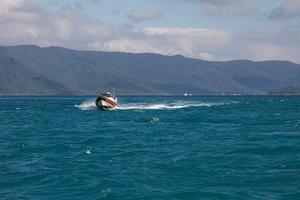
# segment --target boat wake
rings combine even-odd
[[[234,102],[192,102],[179,101],[175,102],[171,102],[157,103],[153,102],[149,103],[121,103],[119,107],[113,110],[164,110],[181,109],[193,107],[205,107],[218,106],[227,105],[232,103]],[[94,99],[90,99],[85,101],[80,104],[74,106],[79,108],[82,110],[93,110],[97,109]]]
[[[168,103],[136,103],[122,104],[120,108],[117,109],[124,110],[163,110],[182,109],[192,107],[208,107],[222,105],[227,104],[225,103],[214,103],[196,102],[172,102]]]

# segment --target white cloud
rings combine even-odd
[[[212,60],[217,60],[216,57],[216,56],[206,52],[202,52],[199,54],[199,58],[205,60],[214,61]]]
[[[10,10],[11,9],[15,7],[18,7],[22,2],[23,4],[23,0],[2,0],[0,6],[0,15],[2,15],[9,12]]]
[[[132,29],[127,35],[119,36],[113,39],[109,40],[99,40],[92,42],[88,44],[88,48],[92,49],[110,51],[139,52],[149,52],[156,53],[165,54],[169,55],[180,54],[191,57],[213,60],[217,58],[211,54],[203,52],[207,50],[212,50],[215,48],[221,48],[225,45],[230,41],[230,34],[226,32],[217,30],[210,29],[190,28],[164,28],[152,27],[150,28],[136,29]]]
[[[96,41],[92,43],[88,44],[88,47],[95,50],[110,51],[133,52],[134,53],[146,52],[150,52],[164,54],[161,50],[156,48],[146,41],[142,40],[138,40],[126,38],[121,38],[117,40],[103,41]]]
[[[148,40],[152,41],[153,45],[157,45],[157,48],[161,49],[168,54],[180,54],[191,57],[199,57],[200,53],[204,51],[212,50],[216,48],[221,48],[227,44],[231,39],[231,34],[228,32],[213,29],[195,28],[161,28],[154,27],[150,28],[144,28],[143,31],[147,37]]]
[[[128,15],[128,18],[132,21],[137,23],[150,20],[155,20],[161,18],[162,18],[162,14],[158,11],[136,11]]]

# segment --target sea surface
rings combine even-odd
[[[263,96],[243,97],[119,97],[120,108],[112,111],[98,111],[94,104],[95,97],[0,97],[0,200],[13,199],[112,199],[131,200],[138,199],[153,200],[238,199],[295,199],[300,200],[300,97]]]

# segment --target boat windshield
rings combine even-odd
[[[101,96],[108,97],[112,97],[114,96],[110,93],[103,93],[105,94],[101,94]]]

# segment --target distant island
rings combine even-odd
[[[285,87],[273,90],[268,93],[270,95],[300,95],[300,86],[288,86],[290,87]]]
[[[43,48],[33,45],[20,45],[18,46],[0,46],[0,95],[95,95],[115,88],[117,95],[182,95],[186,93],[196,95],[259,95],[279,93],[276,89],[281,88],[300,85],[300,65],[287,61],[264,61],[258,62],[247,60],[238,60],[219,62],[189,58],[179,55],[169,56],[150,53],[133,53],[115,52],[83,51],[68,49],[60,47],[47,47]],[[294,88],[289,88],[281,94],[295,93]]]

